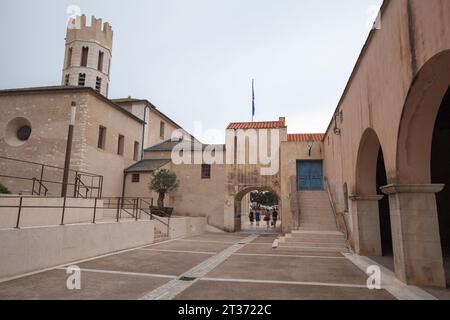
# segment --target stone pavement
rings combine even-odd
[[[240,233],[236,234],[208,233],[202,235],[159,243],[152,245],[92,259],[84,262],[73,263],[81,268],[81,290],[68,290],[66,286],[68,275],[64,267],[57,268],[6,282],[0,283],[0,299],[163,299],[208,300],[223,299],[227,300],[328,299],[396,299],[393,295],[385,290],[367,290],[366,285],[367,277],[365,273],[341,253],[324,251],[316,252],[303,248],[287,247],[272,250],[272,243],[279,235],[271,234]]]

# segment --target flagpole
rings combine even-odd
[[[252,79],[252,122],[254,122],[255,110],[255,98],[254,83],[254,79]]]

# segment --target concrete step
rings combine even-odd
[[[278,249],[283,250],[283,249],[288,250],[300,250],[303,252],[332,252],[347,253],[348,251],[349,250],[345,247],[318,247],[300,246],[296,246],[291,244],[281,243],[280,243],[278,247]]]
[[[294,238],[290,237],[292,238],[285,238],[285,242],[288,243],[318,243],[326,245],[331,244],[337,244],[346,246],[345,245],[345,239],[338,239],[318,238],[310,238],[304,239]]]
[[[289,239],[285,239],[285,242],[280,242],[288,246],[305,247],[310,247],[331,248],[345,248],[346,246],[345,241],[341,242],[337,242],[325,243],[313,241],[308,242],[306,241],[299,242],[293,241],[289,241]]]

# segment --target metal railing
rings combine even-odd
[[[347,224],[345,217],[342,213],[338,213],[336,209],[331,190],[328,178],[324,176],[324,182],[325,186],[333,213],[335,217],[336,224],[339,230],[344,234],[347,245],[348,246],[350,247],[349,236],[349,232]],[[342,223],[339,222],[340,219]]]
[[[142,219],[143,216],[147,216],[150,220],[160,224],[165,231],[165,235],[169,237],[170,229],[170,223],[171,217],[167,217],[167,222],[161,217],[156,214],[152,211],[154,201],[153,198],[101,198],[104,202],[104,206],[106,209],[111,208],[115,208],[120,207],[119,213],[119,217],[122,218],[124,212],[129,218],[133,218],[137,220]]]
[[[137,198],[123,198],[119,197],[115,198],[96,198],[90,199],[95,203],[90,206],[69,205],[68,201],[73,200],[78,198],[41,197],[21,196],[8,196],[3,199],[17,199],[19,203],[15,204],[0,205],[0,209],[16,209],[17,211],[14,228],[20,230],[24,209],[45,209],[49,210],[54,209],[61,210],[60,213],[59,225],[86,223],[91,222],[94,224],[100,221],[97,216],[98,210],[109,210],[113,209],[115,213],[115,217],[110,217],[117,222],[125,221],[129,221],[130,217],[123,218],[122,212],[126,212],[128,215],[130,210],[133,210],[133,218],[137,221],[142,219],[143,213],[148,216],[148,220],[158,220],[166,225],[167,224],[151,214],[150,207],[145,208],[145,204],[150,204],[149,199]],[[67,212],[72,209],[85,210],[91,210],[92,218],[72,223],[66,223],[67,219]],[[62,205],[49,205],[25,204],[27,199],[35,201],[37,199],[62,199]],[[108,221],[108,219],[103,218],[104,223]]]
[[[25,187],[28,180],[30,190],[17,192],[21,194],[27,194],[41,196],[48,196],[53,190],[54,195],[59,195],[63,184],[62,179],[64,168],[35,162],[11,158],[10,157],[0,156],[0,178],[18,181],[25,181]],[[87,172],[75,170],[69,170],[69,174],[72,176],[69,180],[68,187],[73,188],[73,197],[78,198],[102,198],[103,176]],[[14,175],[9,174],[16,171],[26,171],[34,173],[30,177]],[[8,187],[6,182],[6,187]]]

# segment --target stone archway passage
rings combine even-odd
[[[282,218],[282,212],[280,202],[281,200],[279,195],[276,191],[269,187],[263,187],[248,187],[244,189],[237,193],[234,199],[235,213],[235,232],[244,231],[261,232],[265,230],[269,232],[280,232],[281,228]],[[256,226],[256,222],[252,227],[247,221],[242,218],[243,201],[244,197],[254,191],[267,191],[272,193],[277,196],[278,200],[278,219],[277,228],[268,228],[270,229],[265,228],[265,225],[262,214],[260,224]]]

